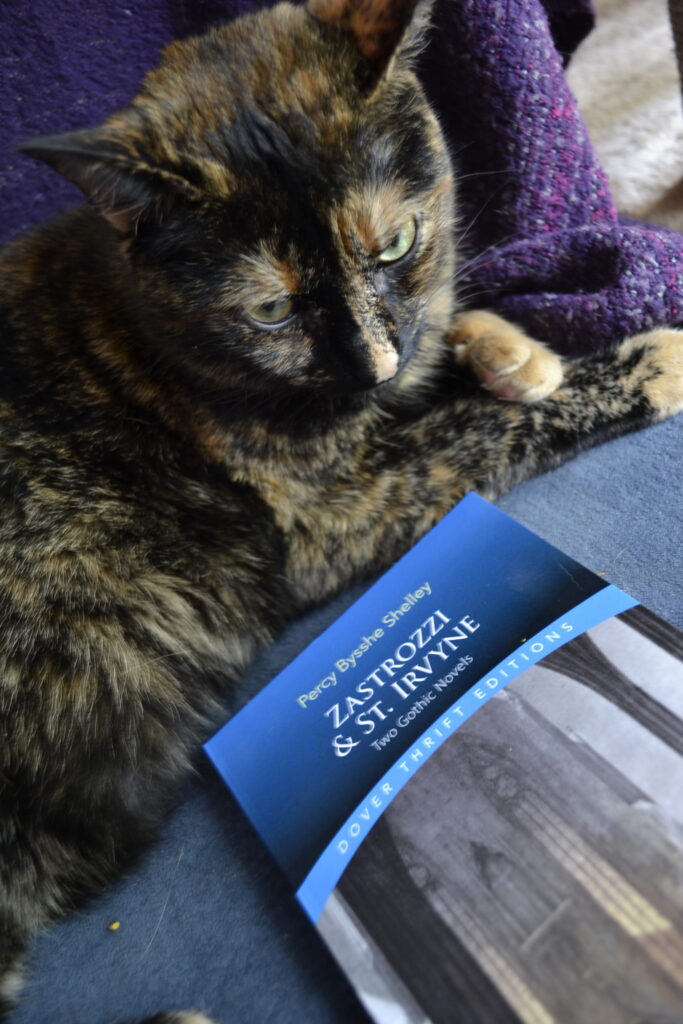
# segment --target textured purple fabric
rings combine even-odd
[[[665,230],[621,223],[613,206],[608,185],[566,82],[543,8],[537,0],[447,0],[438,7],[439,29],[425,58],[423,75],[455,148],[462,177],[462,225],[465,247],[474,262],[462,282],[477,304],[494,308],[563,351],[579,354],[655,325],[680,323],[683,316],[683,237]]]
[[[591,24],[587,0],[546,0],[553,30],[541,0],[437,0],[434,31],[423,59],[423,77],[442,117],[461,173],[461,228],[463,249],[470,264],[462,269],[463,292],[475,303],[497,309],[565,352],[584,352],[649,326],[683,321],[683,237],[663,230],[619,222],[609,190],[567,86],[552,32],[565,50],[575,44]],[[159,48],[171,38],[198,31],[213,22],[258,5],[250,0],[132,0],[118,8],[106,0],[32,0],[32,4],[5,4],[1,48],[5,81],[0,97],[0,230],[4,239],[78,198],[79,193],[48,170],[9,150],[11,142],[33,135],[93,125],[133,94],[144,70],[155,63]]]

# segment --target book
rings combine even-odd
[[[683,1020],[683,634],[476,495],[471,493],[206,744],[207,753],[289,878],[304,908],[350,979],[371,1017],[382,1024],[525,1021],[530,1024]]]

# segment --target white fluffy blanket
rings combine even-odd
[[[594,0],[598,24],[573,57],[568,74],[569,80],[589,129],[593,143],[610,180],[617,207],[623,212],[639,219],[665,224],[683,232],[683,112],[678,74],[666,0]]]

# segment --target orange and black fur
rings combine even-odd
[[[603,438],[670,415],[683,408],[683,334],[663,329],[629,340],[614,351],[568,364],[490,313],[459,313],[455,296],[457,183],[439,126],[411,69],[429,16],[426,0],[311,0],[305,8],[285,4],[170,47],[133,102],[95,130],[39,139],[22,147],[80,184],[90,202],[10,245],[0,259],[0,723],[0,972],[5,1012],[12,1002],[22,952],[34,932],[107,883],[152,840],[187,766],[257,647],[272,640],[289,617],[392,562],[472,487],[490,497]]]

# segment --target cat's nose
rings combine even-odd
[[[397,352],[391,348],[387,350],[381,350],[376,354],[375,361],[375,366],[377,381],[379,383],[389,380],[395,376],[398,369],[399,357]]]

